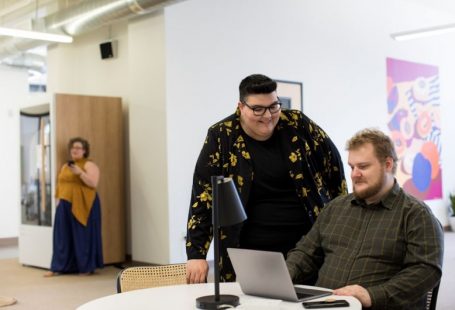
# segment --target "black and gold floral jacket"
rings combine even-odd
[[[243,204],[246,205],[254,176],[250,155],[245,144],[245,135],[240,126],[240,113],[238,109],[235,113],[210,127],[202,149],[196,164],[193,180],[192,194],[187,227],[187,253],[188,259],[195,259],[206,258],[207,252],[212,239],[211,176],[220,175],[233,178]],[[289,143],[283,143],[283,150],[287,155],[289,166],[289,175],[294,181],[297,193],[302,205],[313,222],[325,204],[337,196],[347,192],[342,162],[337,149],[325,132],[317,125],[300,111],[292,110],[282,110],[276,130],[281,140]],[[221,229],[220,266],[221,281],[235,281],[235,275],[227,255],[226,247],[238,247],[238,241],[241,225]]]

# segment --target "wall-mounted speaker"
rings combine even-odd
[[[117,53],[117,42],[115,39],[114,41],[110,41],[106,42],[100,44],[100,47],[101,59],[106,59],[115,58]]]

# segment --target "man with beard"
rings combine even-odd
[[[335,289],[333,294],[354,296],[362,303],[363,308],[380,309],[425,309],[426,293],[439,283],[442,272],[443,248],[443,232],[440,224],[426,204],[404,192],[397,183],[394,177],[397,166],[397,157],[391,139],[379,130],[366,129],[357,133],[347,143],[346,148],[349,152],[348,161],[351,171],[353,193],[335,198],[323,210],[312,228],[288,254],[286,263],[294,283],[303,283],[314,275],[318,275],[317,286]]]

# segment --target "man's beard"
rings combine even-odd
[[[381,172],[381,174],[379,178],[377,178],[375,182],[366,189],[361,191],[357,191],[355,185],[353,185],[354,196],[358,199],[361,200],[366,200],[369,198],[373,197],[379,193],[384,185],[384,180],[385,176],[384,172]]]

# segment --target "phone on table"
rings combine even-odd
[[[305,309],[315,309],[330,308],[345,307],[349,307],[349,303],[345,300],[324,300],[326,301],[321,301],[303,302],[302,304]]]
[[[68,166],[73,166],[75,163],[75,161],[73,160],[69,160],[67,163]]]

